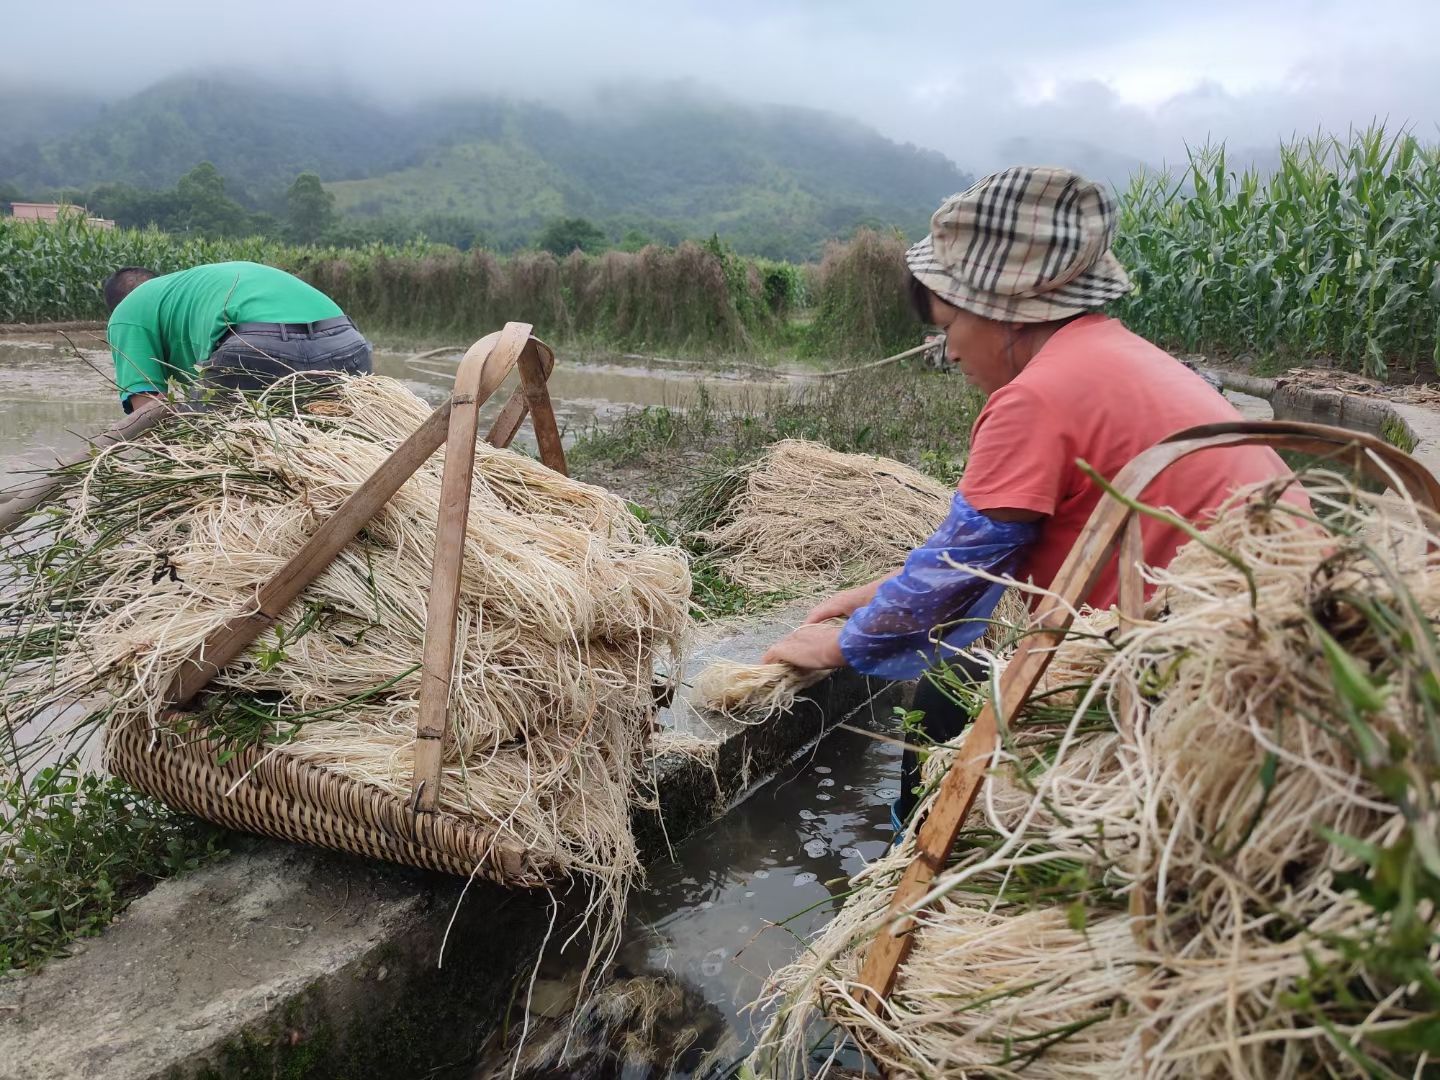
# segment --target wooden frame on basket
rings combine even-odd
[[[1130,505],[1115,498],[1104,498],[1096,508],[1054,579],[1051,597],[1043,601],[998,683],[999,712],[1012,720],[1019,714],[1050,662],[1078,607],[1094,586],[1113,551],[1119,546],[1119,610],[1123,618],[1143,617],[1142,553],[1138,515]],[[867,951],[858,981],[871,1009],[878,1009],[891,992],[913,941],[917,908],[945,864],[983,783],[997,744],[996,704],[991,700],[972,723],[916,837],[916,853],[891,897],[887,924]],[[1261,444],[1340,460],[1388,486],[1401,485],[1416,502],[1440,511],[1440,482],[1411,456],[1371,436],[1321,424],[1275,421],[1244,421],[1207,425],[1180,431],[1136,457],[1115,478],[1112,485],[1119,494],[1136,501],[1154,478],[1175,462],[1204,449]]]
[[[543,463],[566,474],[565,456],[546,382],[555,363],[552,349],[532,336],[530,324],[513,322],[475,343],[460,362],[451,398],[426,419],[273,576],[257,587],[253,610],[222,622],[175,674],[165,699],[170,710],[183,710],[219,672],[279,618],[283,611],[442,444],[447,444],[428,607],[412,792],[408,802],[304,762],[246,751],[220,766],[203,747],[157,748],[140,731],[113,731],[108,748],[115,772],[171,803],[223,824],[306,842],[466,874],[487,863],[495,876],[523,884],[539,884],[542,875],[521,852],[504,846],[492,832],[437,809],[457,619],[459,577],[473,472],[479,409],[518,364],[522,384],[504,405],[485,439],[494,446],[508,446],[529,413]]]

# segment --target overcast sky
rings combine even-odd
[[[739,98],[817,106],[857,117],[895,138],[941,150],[972,172],[997,167],[1029,147],[1088,142],[1118,156],[1155,162],[1176,157],[1184,143],[1224,136],[1234,147],[1270,147],[1283,135],[1387,119],[1434,139],[1440,104],[1440,0],[1197,0],[1047,0],[980,2],[735,0],[706,4],[666,0],[528,0],[524,2],[256,0],[220,5],[72,0],[64,8],[63,68],[50,48],[14,48],[57,35],[56,8],[37,4],[16,5],[6,13],[4,77],[42,86],[61,78],[75,88],[123,93],[179,71],[209,70],[231,78],[273,72],[394,100],[473,90],[563,101],[581,99],[597,85],[625,80],[683,80]]]

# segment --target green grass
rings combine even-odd
[[[13,969],[33,970],[64,951],[75,939],[98,934],[154,881],[190,870],[223,853],[226,832],[161,806],[116,779],[80,772],[71,763],[41,770],[27,782],[12,778],[0,784],[0,967],[0,976]]]
[[[788,438],[811,439],[843,452],[860,452],[898,458],[948,482],[958,476],[967,455],[970,429],[981,404],[980,396],[957,375],[893,366],[836,378],[809,380],[730,406],[721,406],[702,388],[680,408],[652,406],[630,411],[613,422],[586,432],[571,451],[571,459],[582,466],[599,463],[614,466],[643,465],[687,476],[692,490],[711,474],[747,461],[773,442]],[[693,467],[701,461],[709,467],[699,472]]]
[[[1412,453],[1416,445],[1416,440],[1409,427],[1397,417],[1392,415],[1382,422],[1380,430],[1380,436],[1384,441],[1406,453]]]

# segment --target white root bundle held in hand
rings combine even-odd
[[[713,712],[735,719],[757,722],[791,710],[800,694],[833,674],[834,669],[801,669],[784,662],[746,664],[722,659],[708,665],[695,677],[691,702],[702,711]],[[1027,625],[1029,612],[1020,592],[1012,589],[1003,594],[977,646],[987,652],[1007,646]],[[845,620],[831,619],[830,624],[841,625]]]
[[[939,875],[894,993],[876,1010],[856,985],[863,956],[883,924],[894,886],[914,853],[914,837],[860,874],[844,910],[772,985],[775,1015],[751,1064],[762,1077],[801,1076],[820,1067],[808,1050],[831,1022],[892,1076],[1203,1077],[1419,1076],[1435,1066],[1433,1032],[1439,1028],[1440,898],[1440,698],[1435,623],[1440,614],[1440,565],[1428,547],[1438,523],[1398,496],[1365,494],[1336,477],[1320,477],[1310,490],[1325,527],[1309,525],[1267,491],[1252,493],[1226,510],[1200,543],[1189,544],[1164,573],[1149,620],[1125,629],[1100,615],[1062,644],[1052,691],[1007,723],[1001,748],[946,870]],[[955,757],[945,749],[928,763],[931,780]]]
[[[898,461],[865,455],[839,453],[813,441],[787,440],[775,444],[744,471],[743,483],[714,526],[700,535],[713,550],[722,571],[740,586],[757,591],[811,591],[869,579],[899,568],[908,554],[940,526],[949,510],[954,491]]]
[[[632,804],[643,795],[655,662],[677,648],[688,623],[689,571],[682,552],[654,544],[620,498],[565,477],[517,453],[479,445],[461,577],[459,626],[439,806],[486,826],[527,853],[526,885],[585,874],[612,903],[620,903],[639,862],[629,824]],[[177,668],[221,621],[253,606],[256,585],[270,577],[426,417],[431,408],[394,380],[367,376],[318,396],[282,384],[252,413],[196,416],[98,457],[70,487],[68,504],[49,538],[33,529],[10,540],[11,571],[41,569],[18,598],[3,676],[4,709],[15,727],[30,725],[70,701],[102,702],[90,720],[146,727],[158,739],[174,737],[161,717],[164,692]],[[404,798],[410,794],[424,629],[444,451],[427,461],[279,620],[217,678],[199,702],[215,749],[258,742]]]
[[[832,670],[803,670],[784,662],[747,664],[722,660],[710,664],[697,675],[693,684],[692,704],[704,711],[759,721],[792,709],[799,694],[832,674]]]

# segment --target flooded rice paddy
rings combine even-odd
[[[103,431],[123,417],[114,387],[112,362],[100,331],[76,331],[63,335],[48,332],[0,337],[0,489],[12,485],[25,473],[53,462],[54,456],[82,448],[84,435]],[[765,394],[776,383],[725,377],[680,366],[659,368],[621,362],[592,362],[561,352],[549,384],[558,422],[568,445],[587,428],[639,405],[683,407],[702,384],[716,403],[738,405]],[[423,399],[439,405],[449,393],[462,349],[415,359],[409,351],[376,350],[375,372],[401,380]],[[519,380],[513,375],[482,411],[482,422],[492,419]],[[517,437],[517,445],[533,447],[533,436],[527,423]]]

